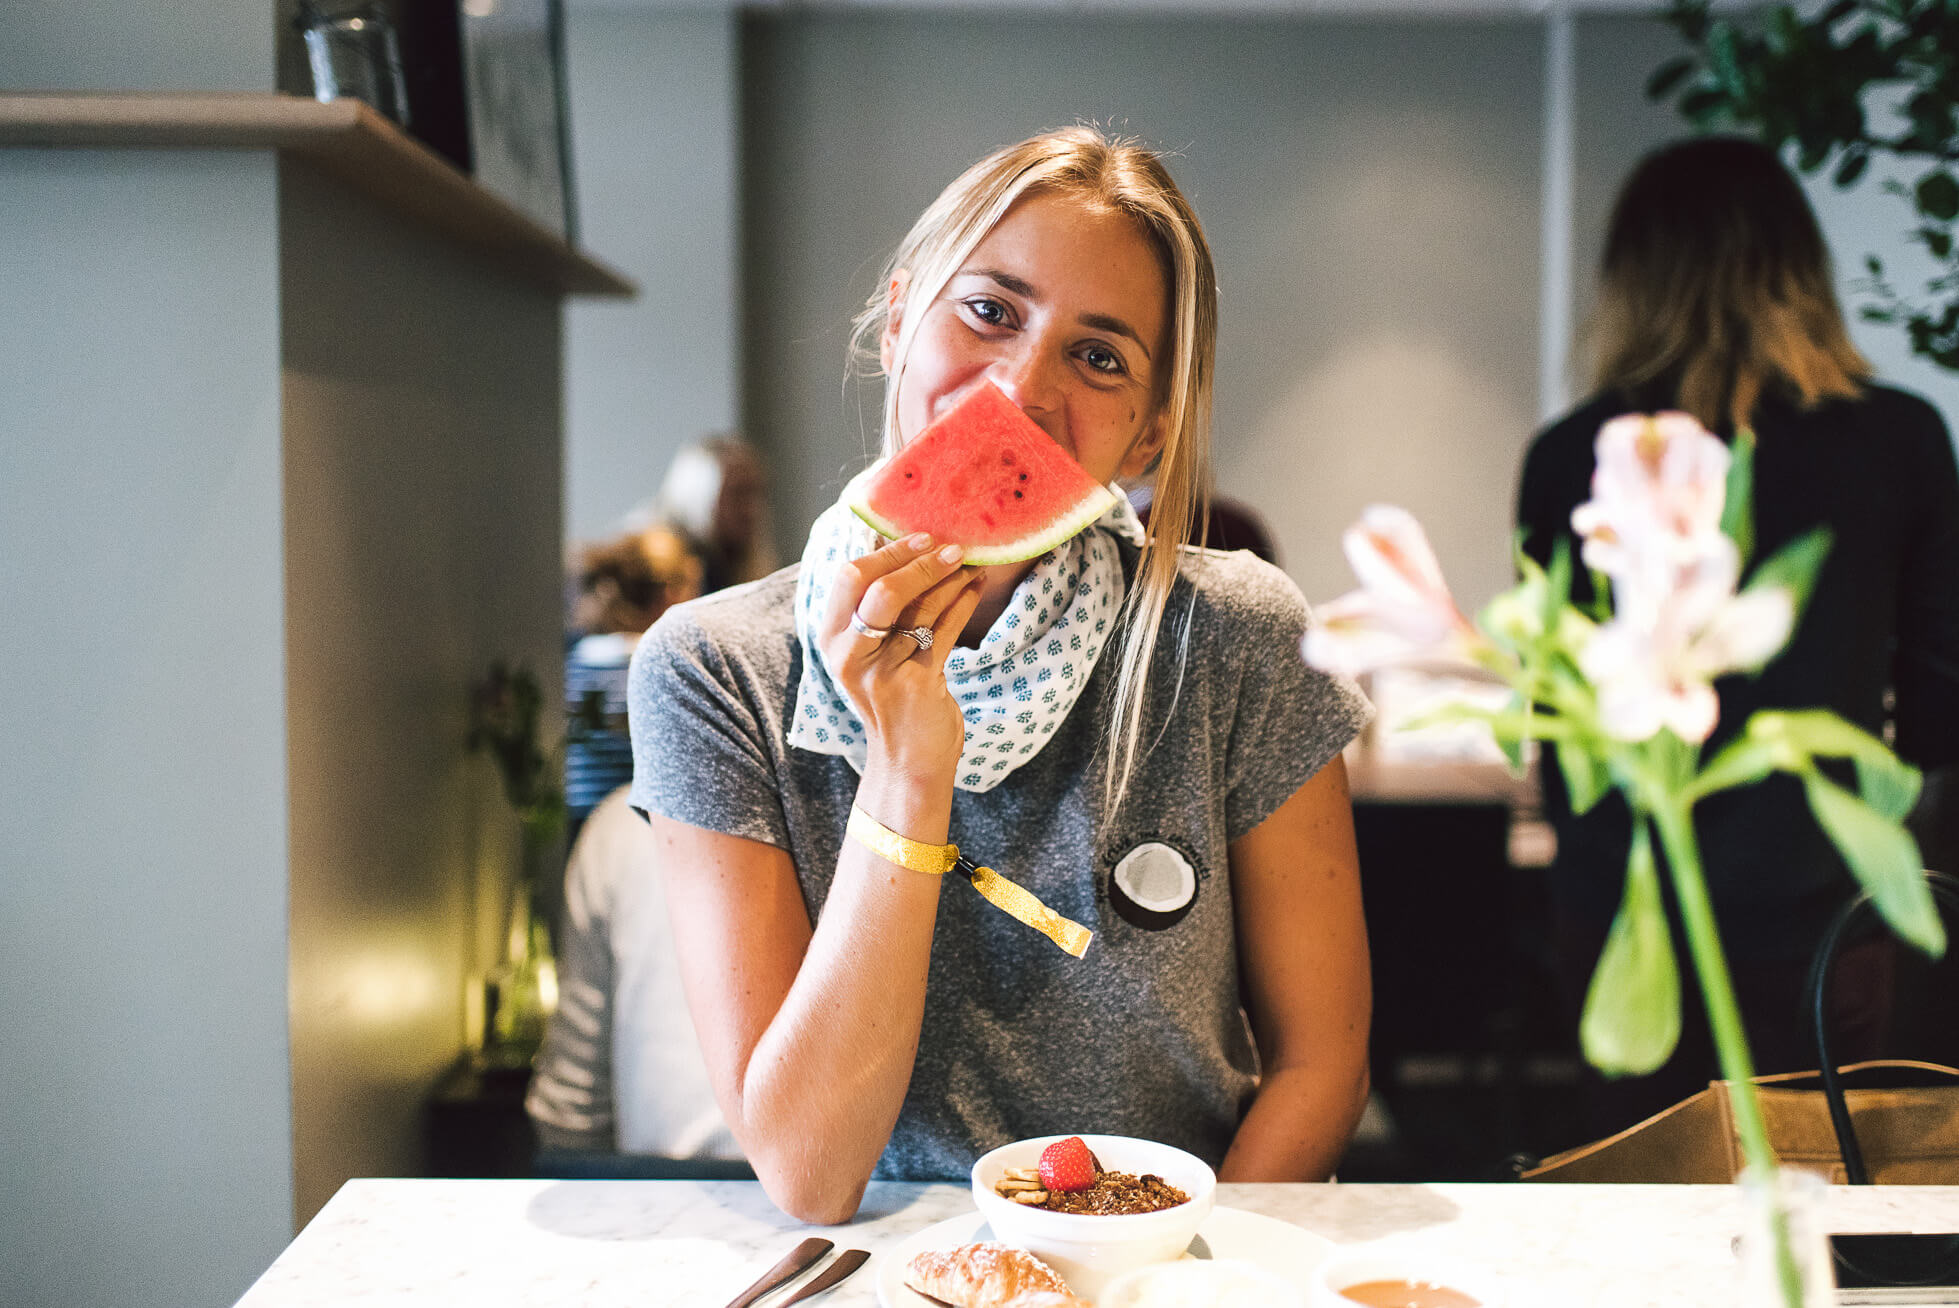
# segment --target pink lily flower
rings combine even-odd
[[[1785,587],[1762,588],[1737,596],[1740,557],[1720,528],[1730,456],[1724,444],[1684,413],[1615,418],[1599,431],[1592,500],[1573,511],[1572,523],[1583,539],[1583,559],[1613,579],[1614,614],[1579,653],[1581,667],[1597,689],[1601,725],[1616,738],[1638,742],[1665,728],[1690,743],[1704,741],[1716,725],[1718,703],[1711,682],[1725,672],[1757,669],[1785,644],[1794,623],[1794,597]]]
[[[1362,587],[1319,607],[1302,644],[1306,660],[1317,668],[1354,678],[1382,667],[1434,662],[1453,665],[1466,662],[1463,651],[1474,630],[1455,604],[1433,550],[1417,520],[1404,509],[1376,504],[1365,509],[1359,522],[1343,534],[1343,549]]]

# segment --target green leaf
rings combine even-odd
[[[1588,1060],[1606,1076],[1642,1075],[1656,1070],[1671,1055],[1680,1034],[1680,980],[1645,819],[1637,819],[1623,898],[1592,979],[1580,1025],[1581,1045]]]
[[[1914,192],[1919,211],[1929,217],[1946,222],[1959,218],[1959,180],[1949,171],[1940,168],[1920,179]]]
[[[1546,576],[1546,589],[1543,612],[1543,631],[1552,632],[1559,630],[1561,614],[1567,609],[1573,572],[1571,553],[1571,537],[1560,534],[1554,543],[1550,567]]]
[[[1521,778],[1526,772],[1525,746],[1530,734],[1527,727],[1525,732],[1515,736],[1504,733],[1495,733],[1496,744],[1504,755],[1512,773]],[[1521,716],[1527,724],[1535,715],[1533,704],[1519,693],[1513,695],[1507,706],[1507,712]]]
[[[1885,765],[1905,767],[1881,740],[1829,710],[1764,711],[1753,714],[1747,725],[1747,736],[1772,744],[1785,742],[1805,755],[1867,759]],[[1785,770],[1790,770],[1790,764],[1778,763]]]
[[[1922,787],[1922,776],[1917,769],[1893,758],[1888,764],[1861,754],[1853,759],[1861,799],[1887,818],[1901,823],[1911,814],[1917,803]]]
[[[1722,790],[1759,782],[1776,769],[1777,751],[1770,745],[1745,734],[1726,745],[1702,770],[1693,785],[1691,793],[1694,800]]]
[[[1841,189],[1853,186],[1866,171],[1870,158],[1869,152],[1863,150],[1845,151],[1834,174],[1834,184]]]
[[[1740,65],[1735,27],[1725,22],[1717,22],[1709,29],[1706,46],[1710,69],[1722,89],[1734,100],[1741,101],[1746,97],[1747,83]]]
[[[1661,100],[1677,87],[1695,67],[1697,62],[1693,56],[1679,56],[1660,65],[1648,79],[1645,90],[1647,97],[1652,100]]]
[[[1753,469],[1756,439],[1752,429],[1744,427],[1736,432],[1731,447],[1731,460],[1726,481],[1721,530],[1736,544],[1741,568],[1746,568],[1754,549],[1752,506]]]
[[[1572,724],[1553,715],[1507,710],[1493,710],[1462,701],[1439,704],[1423,712],[1412,714],[1401,722],[1399,730],[1410,731],[1445,725],[1457,725],[1468,722],[1481,723],[1489,728],[1500,745],[1507,739],[1537,738],[1552,740],[1567,739],[1575,733]]]
[[[1697,126],[1706,127],[1714,124],[1729,103],[1728,96],[1721,90],[1702,88],[1690,92],[1683,97],[1679,105],[1680,112]]]
[[[1827,526],[1818,526],[1789,542],[1760,564],[1749,579],[1746,589],[1753,590],[1759,587],[1783,587],[1792,591],[1797,619],[1804,611],[1816,577],[1833,543],[1833,534]]]
[[[1555,750],[1559,768],[1569,794],[1569,804],[1574,815],[1581,815],[1589,811],[1611,786],[1611,773],[1605,762],[1577,743]]]
[[[1914,839],[1903,826],[1826,778],[1820,771],[1811,771],[1802,777],[1811,810],[1861,884],[1871,893],[1876,906],[1897,935],[1932,957],[1942,956],[1945,946],[1944,928],[1924,876],[1921,855]]]
[[[1592,590],[1591,603],[1586,615],[1601,624],[1609,621],[1613,614],[1611,581],[1607,574],[1597,569],[1587,568]]]

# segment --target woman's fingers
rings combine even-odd
[[[921,532],[883,545],[868,554],[839,565],[836,571],[823,624],[824,635],[833,636],[844,629],[853,613],[857,613],[868,624],[882,627],[890,624],[873,621],[868,614],[860,613],[860,606],[869,587],[880,579],[928,554],[931,544],[930,536]]]
[[[980,574],[978,569],[957,568],[931,586],[906,609],[894,625],[900,630],[923,626],[934,629],[941,617],[963,591]]]
[[[964,552],[955,544],[922,554],[868,582],[854,609],[864,623],[877,628],[892,628],[910,612],[931,589],[956,573]]]
[[[980,602],[985,570],[972,568],[965,576],[954,579],[963,582],[961,587],[933,625],[934,645],[927,655],[936,670],[942,672],[959,638]]]

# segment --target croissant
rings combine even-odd
[[[1065,1282],[1051,1268],[1029,1253],[997,1243],[977,1243],[946,1250],[927,1250],[913,1257],[906,1269],[905,1282],[911,1289],[960,1308],[1087,1308],[1086,1304],[1071,1295]]]

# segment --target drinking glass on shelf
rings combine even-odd
[[[381,4],[367,4],[330,14],[309,0],[301,0],[295,23],[305,42],[315,99],[325,102],[340,98],[358,98],[404,128],[409,124],[409,108],[397,33],[391,16]]]

